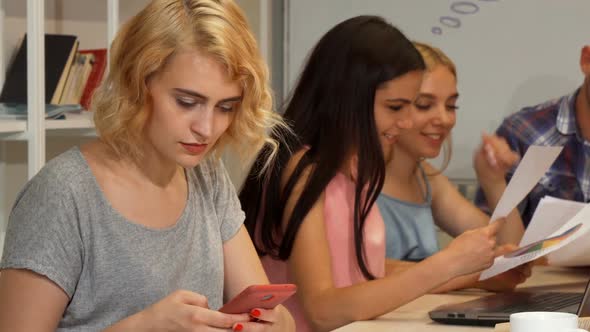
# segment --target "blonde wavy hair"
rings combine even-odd
[[[427,72],[431,71],[440,66],[446,67],[453,75],[457,80],[457,74],[456,67],[452,60],[440,49],[436,47],[424,43],[416,42],[412,42],[421,55],[425,63]],[[443,147],[443,151],[444,157],[443,162],[437,174],[443,172],[449,165],[452,153],[452,139],[450,134],[445,141]]]
[[[225,67],[230,78],[243,86],[243,96],[240,107],[228,129],[220,138],[212,150],[218,157],[226,145],[233,145],[235,151],[239,151],[242,158],[249,158],[266,143],[274,148],[271,160],[278,143],[270,138],[268,129],[285,126],[279,115],[272,110],[272,96],[268,81],[268,69],[261,56],[243,13],[233,0],[152,0],[144,9],[122,26],[111,45],[108,75],[93,97],[91,108],[95,111],[94,122],[100,139],[120,158],[129,158],[138,164],[142,156],[141,143],[149,116],[147,81],[150,77],[163,69],[172,56],[184,50],[194,48],[215,59]]]

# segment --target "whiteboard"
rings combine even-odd
[[[579,57],[582,46],[590,43],[590,0],[473,0],[469,1],[429,0],[289,0],[286,7],[285,90],[290,91],[294,84],[307,54],[322,35],[339,22],[359,14],[372,14],[382,16],[401,30],[411,39],[428,43],[441,48],[457,65],[460,98],[458,104],[457,123],[453,133],[453,156],[446,174],[452,178],[476,178],[472,166],[472,155],[478,144],[483,131],[492,132],[498,127],[504,117],[528,105],[533,105],[571,92],[584,81],[579,65]]]

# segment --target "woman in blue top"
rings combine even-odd
[[[450,159],[450,133],[455,124],[458,94],[457,90],[455,65],[441,50],[421,43],[415,43],[425,62],[427,68],[415,105],[412,119],[415,125],[400,136],[392,160],[387,164],[384,186],[377,203],[386,225],[386,254],[389,259],[388,272],[398,271],[412,265],[409,261],[420,261],[439,251],[436,234],[435,225],[452,236],[457,236],[467,230],[489,224],[489,217],[463,197],[452,183],[437,169],[424,160],[428,158],[436,158],[445,146],[444,170]],[[474,164],[482,187],[492,202],[497,202],[502,193],[502,189],[486,179],[497,174],[504,174],[518,159],[504,141],[494,136],[484,136],[482,147],[475,153]],[[530,266],[526,265],[489,280],[477,283],[478,274],[457,278],[436,290],[441,291],[466,287],[477,287],[493,290],[503,290],[512,289],[530,274]],[[512,243],[518,243],[524,231],[517,213],[513,212],[498,233],[498,244],[508,244],[499,248],[499,253],[513,249]]]

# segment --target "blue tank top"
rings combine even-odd
[[[386,257],[392,259],[419,261],[424,259],[434,254],[439,251],[438,243],[431,205],[432,206],[431,189],[425,174],[422,168],[420,168],[426,187],[426,194],[424,198],[424,203],[419,204],[403,201],[382,193],[378,196],[377,204],[385,224],[386,234]]]

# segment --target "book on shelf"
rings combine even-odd
[[[59,104],[61,100],[73,64],[75,59],[79,43],[77,37],[72,35],[49,34],[45,34],[44,38],[45,46],[45,104]],[[0,95],[0,102],[5,103],[16,103],[27,104],[27,36],[26,33],[5,76],[5,82]]]
[[[97,49],[80,50],[79,53],[82,54],[93,54],[92,67],[89,75],[83,90],[83,92],[79,103],[87,110],[89,109],[92,96],[95,90],[101,83],[106,69],[107,61],[107,51],[107,48]]]
[[[61,98],[59,104],[80,104],[82,94],[93,65],[94,58],[94,54],[81,54],[79,51],[76,55],[74,63],[71,69]]]
[[[28,115],[27,104],[19,103],[0,103],[0,120],[26,120]],[[61,119],[65,118],[65,113],[79,113],[82,109],[82,105],[63,105],[45,104],[45,119]]]

